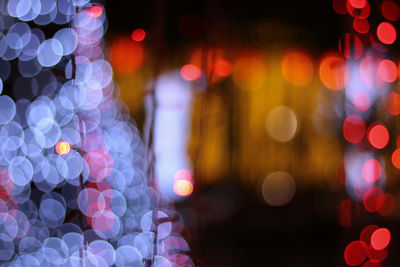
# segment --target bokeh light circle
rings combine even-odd
[[[288,51],[284,56],[282,63],[282,72],[285,79],[292,85],[300,87],[304,87],[310,84],[312,80],[313,76],[313,70],[314,68],[313,63],[309,55],[304,52],[300,51]]]
[[[58,39],[48,39],[41,43],[38,49],[38,53],[37,57],[40,64],[45,67],[51,67],[57,64],[61,59],[64,53],[62,44],[61,43]]]
[[[352,242],[346,246],[344,253],[344,258],[346,262],[349,266],[357,266],[363,263],[364,261],[367,257],[367,245],[362,241],[354,241]]]
[[[387,247],[389,243],[391,238],[391,234],[389,230],[386,228],[380,228],[376,230],[375,230],[371,236],[371,245],[374,249],[379,250],[381,250]]]
[[[374,148],[379,149],[383,149],[388,144],[389,140],[389,133],[387,129],[383,124],[379,123],[374,123],[368,127],[367,133],[367,137],[369,142]]]
[[[266,130],[269,136],[276,141],[282,142],[286,142],[292,139],[296,133],[297,127],[297,119],[295,114],[292,109],[286,106],[278,106],[269,112],[266,119]]]
[[[383,22],[381,23],[380,23],[377,29],[377,36],[380,41],[385,44],[392,44],[396,41],[397,37],[397,32],[395,28],[391,23],[387,22]]]
[[[262,187],[262,194],[266,203],[272,206],[282,206],[288,203],[293,197],[295,193],[296,189],[296,185],[294,180],[292,176],[288,173],[279,171],[280,172],[274,172],[267,176],[263,182]]]

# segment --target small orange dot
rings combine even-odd
[[[56,149],[57,154],[62,155],[66,155],[70,152],[71,148],[69,143],[65,141],[59,141],[56,145],[55,149]]]
[[[216,74],[221,77],[226,77],[232,74],[233,69],[232,65],[229,61],[222,59],[220,59],[215,62],[214,66]]]
[[[190,181],[186,180],[178,180],[174,182],[173,189],[176,195],[183,196],[183,197],[188,196],[193,192],[193,185]]]
[[[391,157],[392,163],[397,169],[400,169],[400,148],[396,149],[392,154],[392,159]]]

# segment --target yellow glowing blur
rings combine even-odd
[[[56,149],[57,154],[62,155],[66,155],[70,152],[71,148],[69,143],[65,141],[59,141],[56,145],[55,149]]]
[[[341,56],[337,54],[332,53],[324,56],[321,61],[319,71],[321,82],[329,89],[336,91],[344,89],[348,81],[349,77],[349,71],[346,65],[345,61]]]
[[[263,197],[267,204],[274,206],[282,206],[288,203],[293,197],[296,189],[296,185],[294,180],[292,176],[288,173],[279,171],[280,172],[275,172],[266,177],[262,185],[262,193]]]
[[[261,57],[256,54],[252,54],[254,55],[249,55],[243,56],[234,62],[233,77],[234,80],[241,89],[245,90],[256,91],[261,89],[265,86],[266,80],[267,68],[265,63],[262,57]]]
[[[176,194],[183,197],[188,196],[193,192],[193,185],[191,181],[182,179],[183,180],[178,180],[174,182],[173,189]]]
[[[266,123],[266,129],[269,136],[276,141],[282,142],[286,142],[292,139],[296,132],[297,126],[297,121],[295,113],[287,106],[278,106],[269,112],[267,116]]]
[[[282,72],[285,79],[292,85],[300,87],[304,87],[310,84],[312,80],[313,76],[313,63],[309,55],[303,52],[297,51],[288,51],[285,55],[282,61]]]

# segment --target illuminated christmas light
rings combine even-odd
[[[56,145],[55,147],[56,151],[59,155],[66,155],[70,153],[71,149],[70,144],[68,142],[64,141],[59,141]]]
[[[233,70],[232,64],[228,61],[223,59],[218,59],[220,60],[215,61],[214,67],[216,75],[220,76],[221,77],[226,77],[231,75]]]
[[[328,54],[322,58],[319,69],[320,78],[323,84],[329,89],[336,91],[343,90],[347,83],[349,79],[349,72],[348,68],[345,63],[344,59],[340,55],[334,54]]]
[[[176,194],[183,197],[189,196],[193,191],[193,185],[191,181],[187,180],[178,180],[174,182],[173,189]]]

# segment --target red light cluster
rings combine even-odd
[[[344,258],[347,265],[352,266],[358,266],[362,264],[363,267],[380,266],[381,262],[385,260],[388,254],[387,247],[390,243],[391,235],[390,231],[386,228],[380,228],[375,225],[367,225],[362,231],[360,235],[360,240],[354,241],[348,244],[345,249],[344,254]]]
[[[395,200],[392,194],[384,192],[382,188],[385,183],[385,162],[379,154],[389,146],[390,134],[387,121],[370,115],[374,108],[386,103],[386,112],[397,117],[400,113],[400,94],[393,92],[387,93],[387,89],[398,80],[399,71],[397,62],[386,57],[391,46],[397,42],[397,30],[394,23],[400,19],[400,6],[392,0],[384,0],[379,3],[381,19],[372,25],[369,20],[372,10],[369,0],[333,0],[333,9],[339,14],[352,16],[353,22],[351,31],[343,35],[339,42],[339,49],[343,58],[351,71],[347,78],[349,82],[346,86],[346,95],[349,91],[350,108],[346,110],[346,116],[343,122],[343,135],[345,140],[355,147],[349,151],[351,156],[354,150],[354,160],[343,159],[350,165],[344,164],[342,173],[351,177],[342,184],[351,187],[355,201],[348,199],[342,201],[339,206],[339,223],[343,226],[350,226],[352,222],[352,215],[360,213],[358,200],[362,200],[361,205],[368,213],[376,213],[382,216],[388,216],[392,214],[395,208]],[[381,266],[381,262],[388,256],[387,248],[390,242],[391,236],[390,230],[373,225],[368,225],[362,232],[359,240],[353,241],[346,246],[344,253],[344,259],[347,265],[368,267]],[[400,149],[398,145],[396,150],[392,154],[392,164],[400,170]],[[360,90],[353,85],[354,79],[359,79],[358,83],[364,87]],[[351,67],[354,62],[356,67]],[[371,119],[377,120],[371,123]]]

